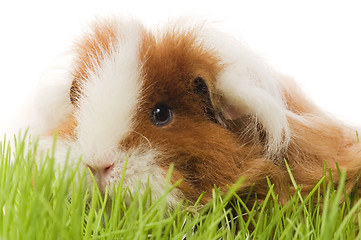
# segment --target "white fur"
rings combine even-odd
[[[32,131],[35,134],[39,134],[55,128],[66,120],[72,110],[72,106],[69,97],[69,91],[72,81],[72,77],[69,70],[73,61],[73,56],[69,53],[65,53],[54,60],[46,71],[42,75],[34,91],[29,96],[21,107],[16,112],[10,125],[7,129],[10,130],[16,130],[20,128],[25,129],[30,126]]]
[[[267,152],[270,157],[275,156],[287,146],[290,136],[288,124],[286,116],[287,110],[283,101],[282,93],[275,73],[267,64],[248,47],[240,41],[224,33],[214,29],[204,28],[200,35],[207,48],[215,51],[224,66],[218,77],[216,86],[220,95],[224,97],[226,104],[229,105],[241,115],[252,115],[255,119],[261,123],[268,136],[267,147]],[[221,110],[227,111],[225,107]]]
[[[28,135],[37,138],[37,136],[47,134],[66,121],[67,121],[72,111],[72,107],[69,97],[69,91],[72,81],[72,77],[69,71],[70,65],[73,59],[73,56],[69,54],[63,54],[53,62],[48,70],[44,72],[39,81],[35,90],[31,92],[24,102],[11,118],[11,120],[5,127],[1,129],[1,135],[6,134],[9,141],[10,139],[10,145],[13,150],[15,149],[14,135],[18,136],[20,128],[22,136],[26,130]],[[41,138],[41,145],[44,149],[51,148],[52,142],[52,137],[48,138]],[[25,140],[26,141],[31,140],[28,136]]]
[[[149,179],[153,197],[157,198],[163,194],[166,182],[164,177],[166,173],[154,163],[160,154],[156,149],[138,149],[131,149],[125,152],[119,149],[119,143],[134,131],[134,120],[141,98],[140,91],[142,86],[141,65],[138,54],[142,38],[143,27],[136,21],[131,21],[126,23],[119,22],[119,31],[117,35],[117,43],[94,70],[84,82],[82,86],[85,94],[79,99],[79,110],[75,114],[78,124],[76,129],[77,139],[71,146],[73,150],[77,151],[82,155],[83,163],[95,169],[99,169],[114,164],[113,170],[109,176],[102,176],[102,173],[98,173],[98,184],[103,192],[106,185],[111,187],[120,181],[126,158],[129,158],[124,185],[135,191],[138,181],[143,192]],[[179,199],[174,191],[168,198],[170,204],[176,205]]]
[[[166,169],[159,168],[155,163],[155,159],[162,155],[163,153],[154,149],[149,149],[148,146],[140,146],[135,149],[131,149],[126,152],[120,151],[116,149],[109,150],[107,154],[112,156],[111,160],[114,164],[113,170],[106,176],[100,173],[95,174],[94,177],[101,192],[104,193],[107,186],[108,188],[109,197],[113,198],[113,187],[117,187],[117,185],[121,180],[126,161],[127,161],[126,171],[124,176],[123,189],[126,190],[127,188],[132,192],[133,196],[138,188],[141,194],[147,189],[148,183],[152,191],[152,199],[153,201],[162,196],[171,185],[171,183],[167,182],[165,177],[167,173]],[[83,154],[84,156],[84,149],[79,144],[79,142],[60,142],[56,147],[56,154],[55,158],[60,166],[63,165],[68,153],[69,145],[71,146],[70,159],[71,162],[76,163]],[[183,197],[182,193],[177,189],[175,189],[167,195],[168,206],[172,208],[176,206]],[[95,165],[104,162],[105,158],[99,154],[98,158],[93,156],[92,160]],[[44,141],[40,144],[45,144],[45,146],[51,147],[50,141]],[[88,180],[90,185],[94,182],[89,175]],[[79,167],[85,171],[86,166],[83,164]],[[82,161],[85,162],[89,160],[82,157]],[[128,193],[125,200],[130,201]]]
[[[117,148],[121,138],[126,136],[132,129],[132,122],[137,108],[142,83],[139,68],[140,64],[138,60],[138,47],[141,39],[141,26],[136,22],[132,22],[127,24],[120,24],[119,31],[117,35],[118,43],[104,58],[95,69],[83,83],[84,95],[80,100],[79,105],[79,111],[75,112],[78,125],[76,130],[79,144],[84,149],[84,158],[91,162],[91,156],[95,154],[101,154],[108,149]]]
[[[122,173],[124,168],[125,161],[123,160],[128,157],[128,161],[124,178],[124,188],[128,187],[132,192],[139,187],[142,194],[146,189],[149,182],[152,192],[152,200],[157,199],[165,193],[166,187],[170,187],[171,183],[167,182],[165,177],[167,173],[167,171],[160,168],[155,164],[154,159],[156,159],[163,154],[161,153],[163,152],[151,151],[148,149],[143,150],[139,148],[133,152],[128,152],[129,156],[124,155],[115,157],[120,160],[121,160],[120,164],[116,164],[116,166],[113,170],[110,175],[106,180],[107,186],[112,186],[117,184]],[[170,207],[176,207],[178,203],[182,196],[181,192],[175,188],[171,193],[167,195],[167,202]]]

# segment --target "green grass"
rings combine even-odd
[[[235,193],[242,181],[237,182],[223,197],[216,187],[213,191],[213,200],[206,205],[179,203],[178,207],[171,211],[167,208],[166,196],[174,186],[169,186],[164,191],[164,196],[152,202],[150,187],[142,195],[138,190],[130,194],[120,183],[115,192],[114,199],[103,199],[95,184],[90,190],[86,186],[85,173],[78,171],[63,170],[55,166],[53,148],[42,157],[36,156],[37,146],[31,142],[27,148],[23,140],[17,140],[17,147],[13,151],[7,147],[6,140],[0,144],[0,239],[193,239],[352,239],[359,238],[358,233],[361,224],[360,201],[353,195],[345,195],[343,185],[345,174],[341,172],[341,180],[337,190],[330,184],[326,184],[325,177],[320,179],[309,196],[303,197],[298,190],[284,206],[280,204],[271,184],[268,185],[269,191],[266,199],[262,202],[251,204],[239,198]],[[125,197],[131,195],[132,203],[126,204]],[[34,164],[37,160],[42,164]],[[294,181],[294,186],[299,189]]]

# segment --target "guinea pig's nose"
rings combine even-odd
[[[86,164],[86,165],[92,172],[94,176],[97,175],[105,176],[109,174],[113,169],[114,167],[114,163],[108,164],[110,163],[103,163],[105,164],[100,164],[95,166],[95,165]]]

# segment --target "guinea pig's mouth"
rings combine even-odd
[[[111,200],[119,194],[123,195],[126,204],[130,203],[133,200],[131,196],[136,196],[138,195],[143,196],[151,191],[152,202],[164,195],[167,194],[167,201],[170,208],[176,207],[180,200],[184,198],[183,194],[179,189],[175,188],[169,193],[167,193],[172,186],[170,182],[167,185],[166,174],[167,172],[154,164],[148,165],[144,165],[140,167],[136,164],[129,162],[124,172],[124,163],[118,163],[113,166],[109,173],[101,175],[98,174],[94,176],[95,182],[91,176],[89,177],[91,186],[94,186],[91,184],[96,184],[103,199],[107,198]],[[122,186],[119,186],[121,181]]]

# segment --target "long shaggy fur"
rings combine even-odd
[[[172,181],[183,180],[171,198],[170,205],[176,204],[177,200],[182,197],[194,202],[202,191],[206,192],[203,202],[211,198],[211,190],[215,184],[225,190],[241,176],[245,176],[245,182],[239,193],[241,197],[253,186],[259,199],[267,193],[267,177],[275,184],[275,188],[281,199],[286,200],[292,189],[284,161],[288,161],[297,183],[301,185],[306,194],[322,176],[324,164],[331,170],[335,184],[338,180],[337,166],[347,172],[346,190],[350,191],[358,185],[361,166],[361,148],[357,141],[354,129],[330,117],[315,106],[297,86],[291,78],[276,72],[240,41],[205,24],[198,25],[177,23],[169,25],[164,29],[153,31],[147,29],[134,19],[115,19],[98,21],[93,26],[76,44],[73,64],[62,87],[53,90],[61,101],[64,114],[49,124],[49,111],[44,110],[37,112],[39,119],[47,119],[46,125],[41,128],[40,135],[48,136],[57,130],[63,147],[58,151],[65,151],[70,145],[73,158],[83,155],[83,166],[91,169],[102,187],[111,186],[119,181],[126,156],[131,160],[127,183],[134,189],[137,178],[145,185],[148,177],[158,196],[165,180],[165,175],[171,163],[175,166]],[[159,127],[152,122],[152,114],[157,103],[167,104],[174,116],[168,124]]]

